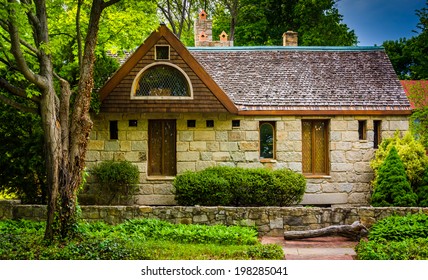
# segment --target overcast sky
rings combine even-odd
[[[416,9],[420,9],[425,6],[426,0],[340,0],[338,4],[339,13],[344,16],[343,21],[349,28],[354,30],[358,36],[359,46],[371,46],[376,45],[380,46],[385,40],[397,40],[401,38],[410,38],[416,35],[412,30],[417,30],[416,26],[419,20],[415,13]]]

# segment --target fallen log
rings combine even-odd
[[[363,237],[367,236],[368,231],[366,227],[358,221],[357,221],[350,225],[335,225],[319,229],[302,231],[284,231],[284,239],[289,240],[306,238],[326,236],[330,236],[337,235],[346,237],[355,240],[359,240]]]

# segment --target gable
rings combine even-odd
[[[152,33],[149,37],[126,61],[103,87],[100,91],[100,98],[102,102],[101,108],[101,112],[125,112],[129,113],[150,112],[226,112],[228,111],[232,113],[236,112],[236,107],[193,57],[189,53],[179,40],[163,25],[157,31]],[[170,65],[183,73],[190,85],[192,94],[187,98],[138,98],[132,97],[136,78],[146,69],[159,64]],[[169,46],[169,59],[165,60],[155,60],[155,49],[156,45]]]

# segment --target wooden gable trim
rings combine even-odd
[[[234,103],[230,99],[211,77],[190,53],[187,49],[167,27],[162,24],[157,31],[153,32],[145,41],[128,59],[114,74],[100,90],[99,92],[101,101],[103,101],[108,95],[137,64],[140,59],[145,56],[150,49],[163,37],[176,51],[194,72],[211,91],[219,101],[230,113],[237,114],[238,110]]]

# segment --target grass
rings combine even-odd
[[[49,260],[58,259],[73,260],[77,259],[88,260],[142,260],[146,259],[155,260],[224,260],[231,259],[236,260],[259,259],[284,259],[282,249],[277,245],[261,245],[257,238],[257,233],[255,229],[246,227],[238,227],[190,225],[176,225],[163,221],[146,219],[148,220],[132,220],[114,226],[99,222],[95,223],[79,223],[77,236],[70,240],[48,244],[43,239],[45,223],[24,220],[18,221],[0,221],[0,259],[23,260]]]

